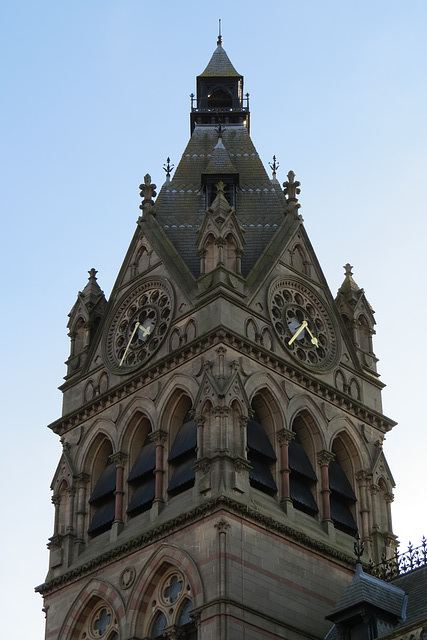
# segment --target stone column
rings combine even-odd
[[[85,519],[87,511],[86,492],[86,488],[90,478],[89,474],[82,473],[77,476],[77,499],[76,522],[76,538],[75,542],[78,554],[84,547],[86,535],[85,530]]]
[[[124,499],[124,468],[127,457],[127,455],[121,452],[117,452],[110,457],[116,468],[116,488],[114,493],[115,497],[115,516],[111,531],[111,539],[116,539],[117,536],[123,528],[124,520],[124,507],[123,503]]]
[[[318,461],[321,468],[321,486],[322,508],[321,517],[322,525],[327,533],[330,534],[334,531],[333,523],[331,518],[330,501],[329,474],[329,462],[335,459],[335,454],[326,450],[321,450],[318,455]]]
[[[289,456],[289,445],[296,435],[294,431],[285,428],[280,430],[277,435],[280,446],[280,457],[281,491],[281,501],[287,503],[291,503],[290,488],[290,479]]]
[[[219,627],[219,637],[222,640],[227,640],[226,609],[227,609],[226,602],[227,593],[226,584],[227,586],[226,564],[227,560],[226,556],[227,544],[226,536],[230,527],[230,525],[224,518],[214,525],[217,528],[219,536],[219,546],[218,563],[219,575],[218,588],[219,610],[219,616],[220,620]],[[242,572],[243,570],[243,558],[241,558],[242,566]]]
[[[368,478],[368,474],[362,470],[356,474],[357,481],[359,485],[360,503],[361,525],[361,529],[360,533],[362,542],[365,546],[365,550],[367,547],[367,543],[371,543],[369,532],[369,511],[367,491]]]
[[[150,434],[150,440],[156,444],[156,461],[154,473],[155,477],[155,502],[162,503],[164,502],[163,488],[164,466],[164,448],[167,436],[166,432],[159,429]]]
[[[51,500],[55,510],[54,513],[54,530],[53,535],[55,536],[61,533],[59,530],[59,526],[60,512],[61,496],[58,494],[52,496]]]

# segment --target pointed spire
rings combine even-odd
[[[87,309],[89,310],[94,307],[101,297],[105,299],[104,293],[101,289],[98,283],[96,277],[97,271],[94,267],[88,271],[89,275],[88,282],[80,294],[84,302]]]

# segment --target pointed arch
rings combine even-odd
[[[181,389],[175,389],[164,409],[161,423],[167,435],[168,445],[168,476],[167,491],[171,497],[194,486],[195,478],[194,466],[197,458],[197,425],[192,415],[193,404],[190,396]]]
[[[196,338],[197,336],[197,326],[196,322],[194,318],[190,318],[185,326],[184,333],[186,342],[190,342]]]
[[[129,611],[134,612],[130,623],[131,635],[137,637],[146,637],[151,629],[156,612],[152,612],[152,602],[153,596],[167,574],[175,572],[182,575],[187,583],[186,596],[190,598],[194,608],[201,606],[204,600],[203,586],[200,573],[196,564],[186,552],[176,547],[164,544],[159,547],[148,559],[134,586],[129,606]],[[180,613],[183,603],[178,602],[177,613]]]
[[[368,320],[364,314],[360,314],[357,320],[358,324],[358,340],[360,348],[364,351],[368,353],[372,353],[372,332]]]
[[[210,232],[205,239],[203,244],[204,264],[204,272],[207,273],[213,270],[217,266],[218,260],[218,248],[216,244],[214,235]]]
[[[181,334],[180,329],[177,327],[173,329],[169,338],[169,351],[172,352],[176,350],[180,347],[181,343]]]
[[[108,390],[109,386],[109,378],[108,374],[106,371],[102,372],[99,378],[98,385],[100,394],[104,393]]]
[[[335,387],[340,391],[344,392],[346,389],[346,381],[345,377],[343,373],[340,369],[338,369],[335,374]]]
[[[84,393],[84,403],[90,402],[95,396],[96,395],[95,390],[95,386],[93,382],[93,380],[89,380],[85,386]]]
[[[350,396],[358,400],[360,400],[361,399],[361,395],[360,386],[358,382],[355,378],[351,378],[351,379],[349,383],[349,392]]]
[[[330,499],[331,515],[335,528],[354,536],[358,529],[356,506],[357,500],[356,493],[357,489],[356,478],[356,474],[361,468],[361,460],[358,449],[347,431],[343,430],[335,434],[331,447],[331,451],[335,456],[335,460],[331,461],[329,465],[329,477]]]
[[[245,323],[245,334],[249,339],[253,341],[257,341],[258,332],[258,328],[256,323],[252,318],[248,318]]]
[[[236,273],[238,272],[238,252],[239,244],[234,235],[230,230],[225,236],[225,245],[223,251],[223,256],[224,266],[228,269]]]
[[[82,352],[85,346],[86,342],[86,321],[83,316],[79,316],[76,320],[72,329],[71,334],[73,338],[72,343],[72,351],[71,356],[74,356]]]
[[[121,630],[121,622],[124,618],[125,608],[124,603],[119,593],[111,583],[97,579],[93,579],[83,588],[75,599],[64,622],[60,631],[58,640],[79,640],[84,637],[85,629],[91,622],[91,618],[104,606],[111,610],[111,621],[109,621],[106,638],[116,628],[121,639],[124,630]]]
[[[295,435],[289,444],[290,494],[294,507],[312,516],[316,516],[319,511],[318,505],[320,497],[320,493],[318,483],[317,458],[322,446],[322,440],[319,427],[312,415],[306,408],[296,414],[291,424],[291,428]]]

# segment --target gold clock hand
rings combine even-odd
[[[146,327],[142,326],[141,325],[141,330],[143,333],[143,337],[144,337],[148,336],[151,332],[151,326]]]
[[[307,328],[307,321],[304,320],[298,329],[293,335],[291,339],[289,340],[288,345],[291,345],[297,338],[302,331],[306,328]]]
[[[121,367],[124,360],[126,356],[129,349],[130,345],[137,330],[140,326],[140,324],[141,323],[137,322],[132,333],[128,343],[126,349],[120,362],[119,367]]]
[[[320,346],[318,344],[318,340],[313,334],[310,330],[308,326],[306,327],[308,332],[311,337],[311,340],[312,344],[316,346],[316,347]]]

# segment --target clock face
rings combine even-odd
[[[118,304],[113,314],[113,319],[107,336],[106,347],[107,362],[117,373],[127,373],[131,370],[135,369],[147,362],[160,346],[167,333],[173,313],[173,294],[167,283],[159,279],[140,284],[124,297]]]
[[[315,292],[305,284],[295,279],[287,278],[281,278],[272,283],[269,293],[269,309],[272,322],[278,337],[294,358],[307,367],[313,369],[327,370],[335,366],[338,356],[337,349],[336,332],[329,314]]]

